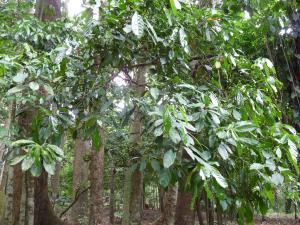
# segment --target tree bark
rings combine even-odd
[[[112,155],[109,151],[108,153],[110,162],[109,170],[110,169],[110,203],[110,214],[109,212],[110,218],[110,224],[113,225],[114,225],[115,221],[115,215],[114,217],[116,205],[115,202],[115,180],[116,170]]]
[[[84,141],[81,137],[78,137],[75,141],[74,149],[73,170],[73,185],[72,183],[73,196],[75,199],[76,194],[81,192],[87,185],[88,181],[88,164],[84,159],[85,154],[87,153],[90,148],[90,145],[88,141]],[[72,221],[74,225],[76,225],[80,224],[80,220],[85,216],[87,215],[88,199],[88,193],[86,192],[81,195],[80,195],[78,199],[71,209],[71,221]]]
[[[64,223],[54,214],[48,194],[48,174],[44,170],[40,176],[41,177],[34,178],[34,225],[63,225]],[[37,6],[35,14],[39,19],[44,20],[54,20],[61,16],[61,0],[38,0],[36,6]]]
[[[201,197],[199,196],[196,202],[196,208],[197,214],[199,225],[204,225],[203,217],[202,217],[201,202]]]
[[[103,187],[104,165],[104,151],[105,147],[104,130],[103,128],[100,128],[99,135],[100,133],[101,145],[100,150],[92,149],[91,155],[90,168],[90,204],[89,225],[97,225],[102,224],[103,216],[104,216],[103,209],[104,209],[103,202],[103,193],[104,187]]]
[[[142,172],[138,169],[133,170],[127,167],[125,178],[125,185],[128,192],[129,193],[125,193],[124,212],[124,217],[122,223],[124,225],[140,225],[142,219],[143,197],[143,176]],[[140,158],[141,135],[142,129],[141,115],[140,111],[137,106],[133,114],[133,118],[131,123],[130,130],[132,148],[129,154],[131,159],[136,158]],[[145,75],[147,71],[147,67],[141,67],[136,71],[134,79],[133,89],[134,93],[137,98],[141,98],[144,94],[145,90]]]
[[[168,188],[164,193],[162,210],[162,214],[160,218],[153,223],[152,225],[173,225],[175,224],[176,208],[178,192],[178,185],[177,183],[174,185],[170,185]]]
[[[35,179],[35,194],[34,192],[35,197],[35,201],[34,218],[34,225],[64,225],[64,223],[56,216],[55,215],[50,202],[48,194],[48,175],[43,169],[43,171],[40,177],[36,178]]]
[[[176,214],[175,225],[193,225],[195,222],[195,211],[191,209],[192,197],[192,193],[184,191],[184,184],[182,183],[181,182],[179,186],[178,197],[177,201]]]

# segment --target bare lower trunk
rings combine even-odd
[[[201,202],[201,198],[199,197],[196,202],[196,208],[197,214],[199,225],[204,225],[203,217],[202,217]]]
[[[74,199],[75,199],[77,195],[83,191],[86,187],[88,182],[88,164],[84,159],[84,157],[87,153],[90,147],[90,144],[86,141],[78,137],[75,141],[74,151],[73,170],[73,185],[72,183],[73,195]],[[88,194],[89,193],[85,192],[79,196],[78,199],[71,209],[71,221],[76,225],[76,224],[80,224],[80,220],[86,216],[87,216],[88,198]]]
[[[13,173],[14,169],[7,163],[7,159],[6,161],[2,161],[3,157],[5,153],[6,149],[5,143],[0,143],[0,160],[1,164],[0,173],[0,224],[7,224],[12,223],[12,219],[13,195],[13,185],[14,177]],[[9,132],[11,125],[15,122],[16,103],[14,100],[10,107],[10,111],[9,116],[6,121],[4,126]],[[15,156],[14,152],[11,157]],[[7,220],[9,219],[10,221]]]
[[[115,165],[113,159],[113,158],[110,152],[107,154],[109,155],[110,165],[110,186],[110,214],[109,212],[110,218],[110,224],[113,225],[115,220],[114,214],[115,214],[115,180],[115,176],[116,172]]]
[[[103,216],[104,215],[103,210],[104,209],[103,204],[103,193],[104,187],[103,187],[104,165],[104,150],[105,146],[104,135],[104,131],[101,127],[99,134],[100,132],[101,145],[100,150],[92,149],[91,155],[90,168],[90,202],[89,211],[90,209],[89,216],[89,225],[97,225],[102,224]]]
[[[184,185],[182,184],[180,184],[178,194],[177,205],[176,212],[176,216],[175,225],[193,225],[195,222],[195,212],[192,208],[191,210],[192,197],[192,193],[184,191]]]
[[[34,192],[35,197],[35,201],[34,218],[34,225],[63,225],[64,223],[57,217],[55,215],[51,206],[51,205],[48,194],[48,176],[47,174],[44,170],[39,178],[35,178],[35,194]]]
[[[122,223],[124,225],[140,225],[142,220],[143,198],[143,175],[141,171],[136,168],[133,172],[129,167],[126,172],[125,181],[125,185],[128,193],[125,193],[125,195],[130,195],[124,197],[124,217]],[[132,148],[129,154],[131,158],[140,158],[141,137],[142,129],[141,114],[139,108],[136,108],[133,115],[133,119],[131,123],[130,130]],[[133,88],[134,93],[137,98],[141,98],[144,94],[145,90],[145,76],[147,71],[147,67],[142,67],[137,70],[135,74]]]
[[[153,225],[173,225],[175,224],[176,208],[178,192],[178,185],[176,184],[174,185],[170,185],[166,191],[165,191],[163,199],[164,204],[162,207],[162,214],[160,218],[153,223]]]

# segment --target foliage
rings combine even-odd
[[[278,78],[272,57],[263,53],[270,31],[274,38],[281,29],[276,20],[289,13],[287,9],[293,6],[294,2],[280,6],[278,1],[262,1],[258,3],[240,4],[235,1],[225,1],[220,6],[200,8],[188,1],[139,1],[123,1],[109,1],[108,6],[102,8],[99,21],[93,21],[88,12],[73,21],[64,18],[53,22],[40,22],[25,10],[16,12],[14,3],[9,2],[0,14],[3,19],[0,47],[0,101],[4,103],[3,111],[13,101],[17,101],[18,111],[33,107],[37,112],[32,137],[24,137],[11,143],[11,147],[22,147],[23,153],[11,161],[13,165],[22,162],[23,171],[29,169],[36,177],[40,174],[42,166],[49,174],[53,174],[55,162],[63,157],[61,149],[54,145],[65,130],[70,129],[75,137],[82,135],[92,142],[94,149],[100,149],[99,127],[105,127],[109,137],[107,142],[118,164],[124,165],[130,162],[130,167],[155,173],[161,186],[165,187],[177,181],[184,181],[186,189],[192,192],[194,201],[201,191],[205,190],[209,198],[213,198],[220,203],[225,213],[237,212],[239,224],[252,223],[255,210],[265,214],[274,201],[273,188],[285,184],[296,186],[299,173],[297,162],[300,140],[295,129],[283,121],[281,96],[283,84]],[[130,158],[129,121],[136,107],[143,114],[143,140],[139,158]],[[142,67],[147,67],[147,90],[142,98],[136,98],[131,88],[114,83],[115,78],[123,79],[131,86],[135,85],[132,74]],[[125,105],[121,110],[116,107],[120,101]],[[266,21],[272,11],[273,17]],[[250,13],[250,17],[246,18],[246,12]]]

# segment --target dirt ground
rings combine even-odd
[[[264,220],[263,222],[261,217],[257,217],[256,216],[254,225],[300,225],[300,221],[298,218],[297,220],[291,215],[287,215],[283,214],[283,215],[276,214],[272,214],[265,217],[265,222]],[[159,218],[160,214],[159,211],[155,210],[144,210],[143,222],[142,225],[152,225],[152,224],[155,220]],[[107,208],[105,211],[105,218],[103,222],[103,225],[110,225],[109,220],[109,212]],[[229,221],[228,221],[223,225],[237,225],[237,223]],[[121,219],[120,218],[116,218],[115,224],[118,225],[122,224],[121,223]],[[196,217],[196,221],[195,225],[198,225],[197,219]],[[203,214],[203,218],[205,217]]]
[[[255,218],[255,225],[300,225],[300,221],[293,218],[293,216],[279,215],[273,214],[275,215],[270,215],[265,217],[266,221],[262,221],[261,217],[259,217]],[[144,218],[143,225],[151,225],[159,216],[159,212],[152,210],[145,210],[144,213]],[[237,225],[236,223],[228,221],[226,224],[227,225]]]

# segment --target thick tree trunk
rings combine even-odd
[[[127,167],[125,178],[125,184],[126,190],[124,200],[124,215],[122,223],[124,225],[140,225],[142,219],[143,197],[143,176],[142,172],[138,169],[133,170]],[[141,157],[139,150],[141,145],[141,134],[142,130],[141,115],[140,111],[137,106],[134,112],[133,117],[130,128],[130,131],[132,148],[129,155],[132,159]],[[135,74],[133,88],[136,97],[139,98],[143,96],[145,91],[145,76],[147,71],[147,67],[142,67],[137,70]]]
[[[90,149],[90,145],[88,141],[84,141],[82,138],[78,137],[75,141],[74,149],[73,170],[73,183],[72,187],[73,191],[73,195],[74,199],[78,194],[82,192],[82,190],[86,188],[88,181],[88,164],[84,159],[85,153],[86,155],[89,149]],[[78,199],[71,209],[71,221],[72,221],[74,225],[80,224],[80,219],[81,221],[83,217],[87,215],[88,201],[88,194],[89,193],[85,192],[84,193],[80,195]]]
[[[89,216],[89,225],[97,225],[102,224],[102,222],[104,214],[103,209],[104,209],[103,202],[103,193],[104,187],[103,187],[104,165],[104,152],[105,146],[104,129],[100,127],[99,135],[100,133],[101,145],[100,150],[92,149],[91,155],[90,168],[90,202],[89,211],[90,209]]]
[[[35,179],[35,199],[34,220],[34,225],[64,225],[64,223],[59,219],[55,215],[51,206],[51,205],[48,194],[48,176],[44,169],[40,177],[36,178]]]
[[[34,180],[34,225],[63,225],[64,223],[54,214],[48,194],[48,174],[43,170],[42,174]],[[38,0],[36,7],[36,15],[39,19],[44,20],[54,20],[61,16],[61,0]]]

